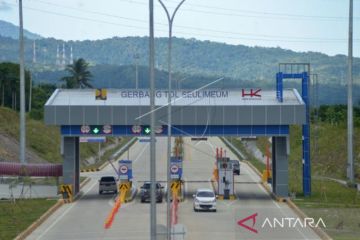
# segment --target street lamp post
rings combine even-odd
[[[167,239],[170,240],[171,238],[171,231],[170,204],[170,183],[171,177],[169,169],[170,169],[171,147],[171,120],[172,122],[171,115],[171,79],[172,75],[171,68],[172,53],[171,55],[172,45],[172,27],[174,19],[176,13],[180,7],[185,1],[186,0],[182,0],[176,7],[172,15],[170,17],[170,14],[162,0],[158,0],[161,5],[166,13],[167,18],[168,20],[169,28],[168,51],[168,127],[167,125],[168,133],[168,139],[167,144],[168,142],[167,155],[167,210],[167,224],[166,222],[167,228]]]
[[[25,152],[26,144],[25,133],[26,135],[25,120],[25,80],[24,59],[24,47],[23,26],[23,17],[22,4],[22,0],[19,0],[19,52],[20,74],[20,162],[25,165],[26,161]]]
[[[155,72],[154,68],[155,56],[154,58],[155,53],[154,42],[154,0],[149,0],[149,64],[150,94],[150,112],[151,110],[150,119],[150,128],[153,130],[155,127],[155,117],[154,113],[155,107]],[[156,164],[155,141],[155,132],[151,130],[150,145],[150,178],[151,184],[150,191],[151,189],[150,200],[151,204],[150,209],[150,240],[157,240],[156,225]]]
[[[348,145],[348,160],[347,175],[348,179],[352,184],[354,181],[354,170],[353,147],[353,100],[352,87],[353,83],[352,70],[353,58],[352,60],[353,48],[353,0],[350,0],[349,15],[349,22],[348,57],[348,104],[347,115],[348,133],[348,137],[347,141]]]

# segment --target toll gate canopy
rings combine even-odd
[[[301,125],[305,123],[305,104],[296,89],[284,90],[283,95],[283,102],[278,101],[275,91],[263,91],[259,89],[244,89],[240,91],[220,90],[189,91],[182,91],[172,92],[172,136],[183,135],[193,136],[197,135],[218,136],[234,135],[241,136],[288,135],[288,125]],[[45,124],[61,126],[61,133],[65,136],[77,136],[93,134],[114,136],[119,135],[148,135],[142,130],[150,125],[150,117],[149,94],[148,90],[108,90],[107,100],[95,100],[95,90],[73,90],[57,89],[45,105]],[[156,106],[155,115],[157,128],[155,131],[157,135],[167,135],[167,91],[156,91],[155,102]]]
[[[290,125],[305,125],[307,121],[307,115],[306,104],[296,89],[281,90],[281,100],[279,96],[279,91],[268,91],[260,89],[245,89],[235,90],[212,89],[194,91],[184,90],[171,92],[172,100],[172,136],[267,136],[272,137],[272,180],[273,192],[280,196],[288,196],[288,160],[289,148],[288,137]],[[60,126],[63,139],[64,165],[63,164],[64,181],[74,185],[75,192],[78,192],[79,144],[78,137],[83,136],[99,135],[104,136],[142,136],[147,135],[151,132],[150,125],[150,95],[148,90],[120,89],[108,89],[106,100],[95,100],[95,89],[79,89],[73,90],[57,89],[48,100],[45,106],[45,124]],[[156,129],[152,129],[157,136],[167,136],[167,116],[168,90],[157,90],[155,94],[155,119]]]

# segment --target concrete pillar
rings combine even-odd
[[[288,197],[288,160],[287,141],[287,137],[273,137],[272,140],[272,185],[273,191],[277,196],[282,197]]]
[[[80,181],[79,177],[80,173],[79,168],[79,137],[64,137],[63,140],[63,160],[64,158],[63,167],[63,184],[71,184],[75,196],[79,191],[79,181]]]

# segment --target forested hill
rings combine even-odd
[[[240,45],[232,45],[207,41],[200,41],[193,39],[186,39],[174,38],[173,45],[173,69],[177,72],[209,76],[224,76],[239,80],[262,81],[273,81],[275,74],[278,70],[278,62],[311,62],[312,73],[318,73],[321,83],[344,84],[346,80],[346,56],[342,55],[333,56],[312,52],[303,53],[277,48],[251,47]],[[113,65],[132,65],[137,61],[139,65],[148,65],[148,37],[131,37],[115,38],[93,41],[71,41],[65,42],[54,39],[41,39],[36,41],[37,51],[36,50],[37,69],[55,69],[57,46],[59,46],[61,56],[63,42],[65,46],[65,51],[68,58],[72,46],[74,58],[82,57],[94,65],[100,64]],[[0,37],[0,61],[18,61],[18,45],[16,40],[10,38]],[[163,70],[167,69],[167,38],[157,38],[156,43],[156,65],[158,69]],[[26,61],[31,64],[33,52],[32,48],[33,40],[26,40]],[[360,82],[360,58],[354,58],[354,76],[355,82]]]
[[[0,35],[4,37],[8,37],[14,39],[18,39],[19,35],[19,28],[11,23],[4,21],[0,20]],[[38,39],[42,38],[40,35],[32,33],[26,30],[24,30],[24,36],[29,39]]]

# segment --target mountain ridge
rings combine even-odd
[[[0,30],[0,35],[4,37],[8,37],[14,39],[18,39],[19,37],[19,27],[11,23],[1,20],[0,21],[0,26],[1,32]],[[43,37],[38,34],[36,34],[24,29],[24,37],[25,37],[32,40],[37,40],[43,38]]]

